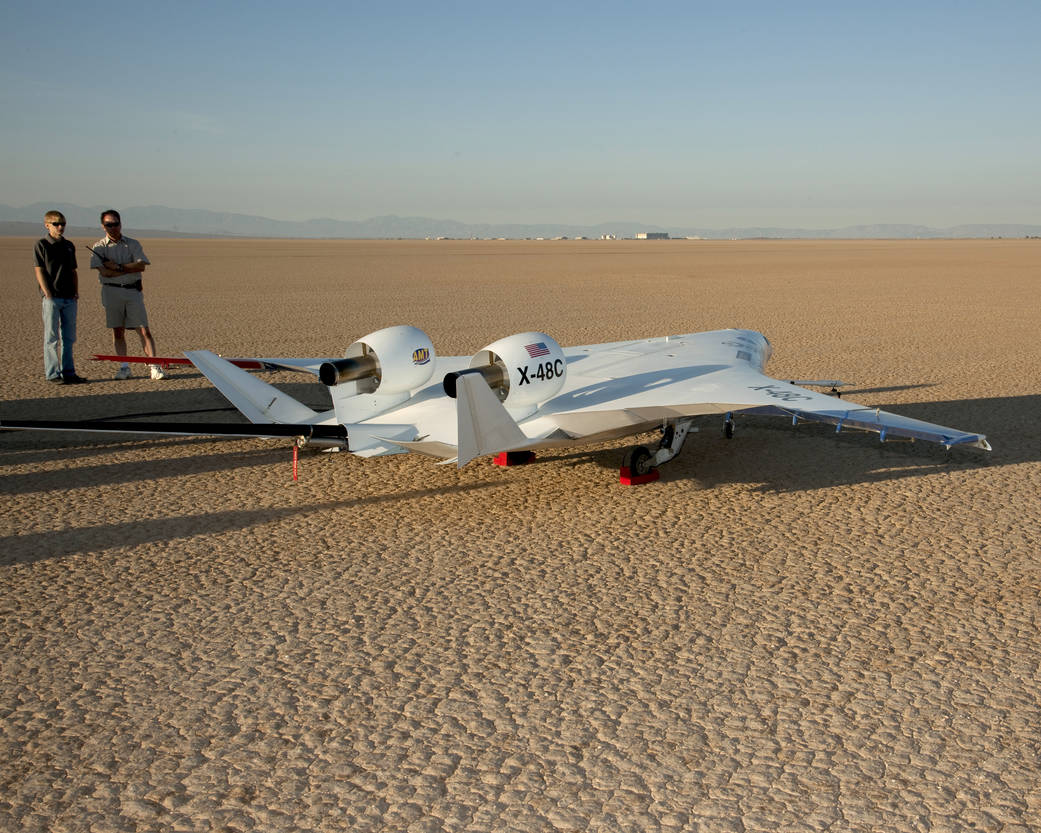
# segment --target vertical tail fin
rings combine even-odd
[[[462,373],[456,378],[458,457],[457,464],[460,468],[477,457],[502,451],[519,450],[529,445],[530,441],[494,394],[483,377],[476,373]]]
[[[318,416],[317,412],[285,393],[209,351],[188,351],[184,354],[201,373],[252,423],[306,423]]]

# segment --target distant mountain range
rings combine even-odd
[[[145,236],[392,239],[454,238],[599,238],[607,234],[626,239],[643,232],[666,232],[672,237],[692,237],[708,239],[813,239],[1008,238],[1041,237],[1041,225],[1009,224],[977,224],[940,228],[902,224],[859,225],[833,229],[803,229],[762,227],[712,229],[677,226],[666,227],[636,222],[611,222],[590,226],[545,223],[523,224],[469,224],[456,221],[419,217],[382,216],[359,221],[349,221],[321,218],[302,221],[283,221],[258,216],[193,209],[179,209],[162,206],[139,206],[120,209],[130,233]],[[42,231],[42,215],[51,208],[61,210],[70,222],[69,235],[101,235],[98,214],[105,206],[86,207],[67,204],[37,203],[19,207],[0,205],[0,235],[34,236]]]

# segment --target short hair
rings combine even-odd
[[[64,214],[57,210],[51,210],[46,212],[45,217],[44,216],[45,222],[66,222],[66,218]]]
[[[104,224],[104,218],[108,215],[114,216],[117,221],[121,223],[121,217],[118,211],[111,209],[107,209],[102,211],[99,218],[100,222]]]

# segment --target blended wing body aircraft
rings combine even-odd
[[[563,348],[543,332],[520,333],[496,341],[471,356],[438,356],[428,335],[413,326],[395,326],[376,331],[350,345],[343,359],[224,359],[209,351],[190,351],[184,355],[253,425],[170,423],[0,421],[0,428],[125,431],[148,433],[296,437],[297,444],[344,449],[363,457],[414,451],[462,466],[475,458],[494,454],[501,465],[526,461],[535,450],[598,442],[660,429],[663,434],[656,450],[638,446],[628,450],[621,469],[622,483],[640,483],[657,478],[657,466],[675,457],[698,416],[722,415],[725,434],[732,437],[734,414],[774,415],[879,433],[881,440],[898,437],[991,450],[984,436],[909,418],[801,387],[835,387],[845,384],[836,380],[783,381],[767,376],[763,370],[773,350],[762,333],[735,329]],[[328,387],[334,408],[319,413],[245,370],[243,366],[294,370],[314,374]]]

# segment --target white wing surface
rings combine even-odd
[[[572,437],[621,436],[641,427],[650,428],[664,420],[707,414],[746,413],[782,415],[875,432],[883,437],[898,436],[937,442],[946,446],[969,445],[990,450],[984,435],[916,420],[807,389],[768,376],[761,370],[771,352],[765,337],[749,331],[728,330],[568,350],[568,386],[539,412]]]

